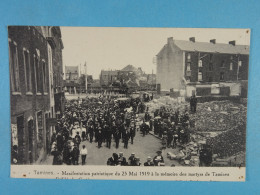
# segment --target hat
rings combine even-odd
[[[149,155],[147,158],[147,160],[151,160],[152,159]]]
[[[158,151],[155,153],[160,154],[162,153],[162,151]]]
[[[123,152],[119,152],[119,154],[123,154]]]
[[[140,157],[136,157],[136,160],[140,160]]]
[[[135,153],[131,153],[131,155],[135,155]]]

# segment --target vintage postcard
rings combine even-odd
[[[250,29],[157,28],[70,27],[48,26],[8,26],[11,116],[11,165],[10,176],[16,178],[84,179],[151,180],[214,181],[246,181],[246,132]]]

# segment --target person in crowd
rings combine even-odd
[[[136,157],[134,164],[131,166],[141,166],[140,157]]]
[[[134,139],[136,132],[136,130],[133,124],[132,126],[131,124],[130,128],[130,132],[131,144],[133,144]]]
[[[119,146],[119,144],[121,136],[120,132],[117,128],[114,134],[114,135],[116,146],[117,149]]]
[[[154,162],[153,162],[151,157],[149,156],[148,155],[147,160],[144,164],[144,166],[154,166]]]
[[[162,149],[166,149],[167,141],[167,132],[165,131],[163,132],[162,141]]]
[[[86,161],[86,156],[87,158],[88,151],[85,145],[83,145],[81,151],[80,149],[80,153],[82,161],[82,165],[85,165]]]
[[[193,94],[190,99],[190,107],[191,113],[196,113],[197,102],[197,98],[196,98],[195,94]]]
[[[79,156],[80,152],[78,146],[76,145],[75,144],[71,152],[72,160],[72,164],[74,165],[78,165]]]
[[[167,133],[167,147],[170,148],[171,146],[171,144],[173,140],[173,129],[169,129]]]
[[[71,144],[70,146],[71,142],[69,141],[68,141],[64,144],[63,155],[63,162],[68,165],[71,165],[71,150],[70,152],[71,148]]]
[[[117,166],[119,162],[118,161],[118,155],[115,153],[113,153],[112,157],[110,157],[107,161],[107,165],[112,166]]]
[[[12,147],[11,156],[11,163],[14,164],[19,164],[18,157],[18,147],[19,146],[15,145]]]
[[[155,166],[160,166],[160,163],[164,163],[164,158],[163,160],[162,152],[161,151],[157,151],[157,155],[154,157],[153,161]]]
[[[81,138],[82,136],[82,141],[85,141],[86,137],[87,139],[86,135],[86,131],[82,131],[82,133]]]
[[[112,130],[108,127],[106,131],[106,148],[107,146],[110,150],[111,146],[112,134]]]
[[[57,150],[61,152],[63,149],[64,141],[63,143],[64,139],[63,141],[63,137],[61,133],[62,132],[58,132],[56,140],[57,140],[57,144],[56,142],[57,146]]]
[[[212,154],[213,156],[211,148],[207,145],[203,145],[201,151],[200,149],[199,154],[200,166],[209,167],[211,165],[212,161]]]
[[[81,138],[79,134],[79,132],[77,132],[75,136],[75,143],[79,149],[79,146],[81,142]]]
[[[101,129],[101,127],[99,127],[99,129],[97,133],[97,136],[98,148],[101,148],[102,146],[103,139],[103,135]]]
[[[92,123],[91,123],[90,127],[88,128],[89,138],[91,144],[93,142],[94,132],[94,127]]]
[[[62,163],[61,151],[58,150],[57,143],[55,142],[53,142],[51,149],[51,153],[53,156],[53,163],[51,164],[56,165],[61,165]]]
[[[125,130],[125,133],[123,135],[124,144],[124,148],[127,149],[128,148],[128,144],[130,136],[130,134],[129,130]]]
[[[132,153],[130,157],[128,159],[128,165],[131,166],[135,166],[136,162],[136,160],[135,153]]]
[[[145,123],[144,119],[142,125],[141,123],[140,129],[143,135],[143,138],[149,131],[149,126]]]
[[[127,166],[127,162],[125,157],[123,156],[123,152],[119,152],[118,164],[122,166]]]
[[[55,131],[54,131],[51,137],[51,144],[56,141],[56,136],[57,136]]]

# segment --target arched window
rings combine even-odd
[[[233,68],[233,63],[231,61],[230,65],[230,69],[232,72]]]
[[[199,60],[199,67],[202,67],[203,65],[202,60]]]

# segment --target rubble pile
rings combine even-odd
[[[237,126],[233,129],[223,133],[213,138],[211,138],[207,139],[207,144],[208,144],[212,147],[213,153],[217,154],[220,156],[225,157],[233,155],[242,151],[245,151],[246,145],[246,123],[245,123],[238,126]]]
[[[169,108],[170,108],[174,110],[179,109],[180,112],[184,111],[189,104],[187,102],[186,103],[184,98],[172,98],[168,96],[163,96],[158,99],[154,99],[146,104],[149,108],[150,113],[151,112],[153,112],[157,109],[161,109],[159,108],[163,106]]]
[[[210,102],[202,103],[198,104],[196,114],[190,115],[190,119],[195,123],[195,131],[201,131],[205,132],[206,131],[210,132],[219,131],[224,131],[231,130],[245,123],[246,121],[246,116],[247,108],[240,104],[235,104],[229,101],[213,101],[215,102]]]

